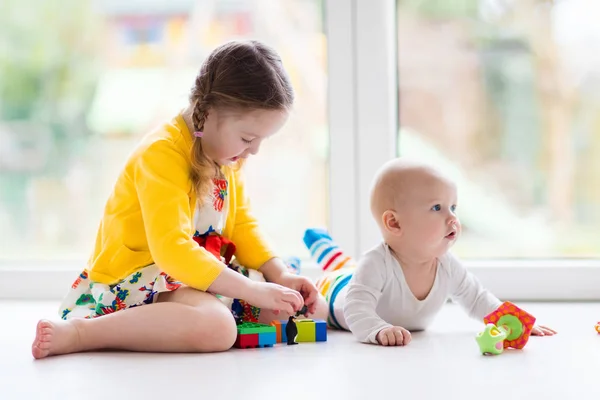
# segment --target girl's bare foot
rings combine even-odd
[[[66,322],[62,321],[58,322],[53,322],[46,320],[40,320],[37,325],[35,339],[32,345],[32,354],[34,358],[39,359],[47,357],[47,356],[72,353],[76,351],[79,341],[79,333],[75,324],[75,320]]]

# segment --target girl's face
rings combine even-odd
[[[248,111],[236,111],[212,108],[208,112],[204,125],[204,133],[202,139],[203,150],[208,157],[220,165],[227,165],[235,162],[240,159],[247,158],[250,154],[254,155],[258,153],[262,141],[279,131],[288,119],[288,110],[267,110],[259,109]]]

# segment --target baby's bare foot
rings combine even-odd
[[[36,332],[36,337],[32,345],[32,354],[34,358],[39,359],[54,355],[67,354],[76,351],[79,340],[79,332],[73,321],[67,321],[53,322],[46,320],[40,320],[37,325]]]

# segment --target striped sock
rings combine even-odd
[[[328,326],[339,329],[343,329],[341,325],[338,322],[334,310],[334,305],[336,298],[339,293],[350,281],[354,271],[350,269],[345,268],[340,270],[334,271],[326,274],[315,283],[318,291],[325,299],[328,306],[328,316],[327,320]]]
[[[337,321],[333,312],[333,306],[336,296],[343,287],[347,285],[352,276],[355,265],[354,260],[343,252],[333,240],[326,230],[322,229],[307,229],[304,236],[304,242],[311,254],[311,256],[319,265],[325,273],[321,278],[317,280],[316,285],[319,292],[325,299],[329,307],[328,326],[340,329],[342,328]]]
[[[351,258],[345,254],[333,240],[326,230],[315,228],[305,230],[304,242],[311,254],[311,256],[325,272],[335,271],[340,269],[348,264],[352,262]]]

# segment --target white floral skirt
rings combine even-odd
[[[136,271],[116,284],[109,285],[91,281],[86,270],[83,271],[74,282],[60,305],[59,313],[61,318],[67,320],[71,318],[94,318],[129,308],[155,303],[160,293],[175,291],[184,285],[159,269],[157,265],[153,264]],[[221,296],[216,296],[230,308],[236,320],[257,322],[260,309],[251,305],[240,299],[233,299]],[[264,281],[262,274],[257,271],[247,269],[232,262],[228,267],[253,280]]]

